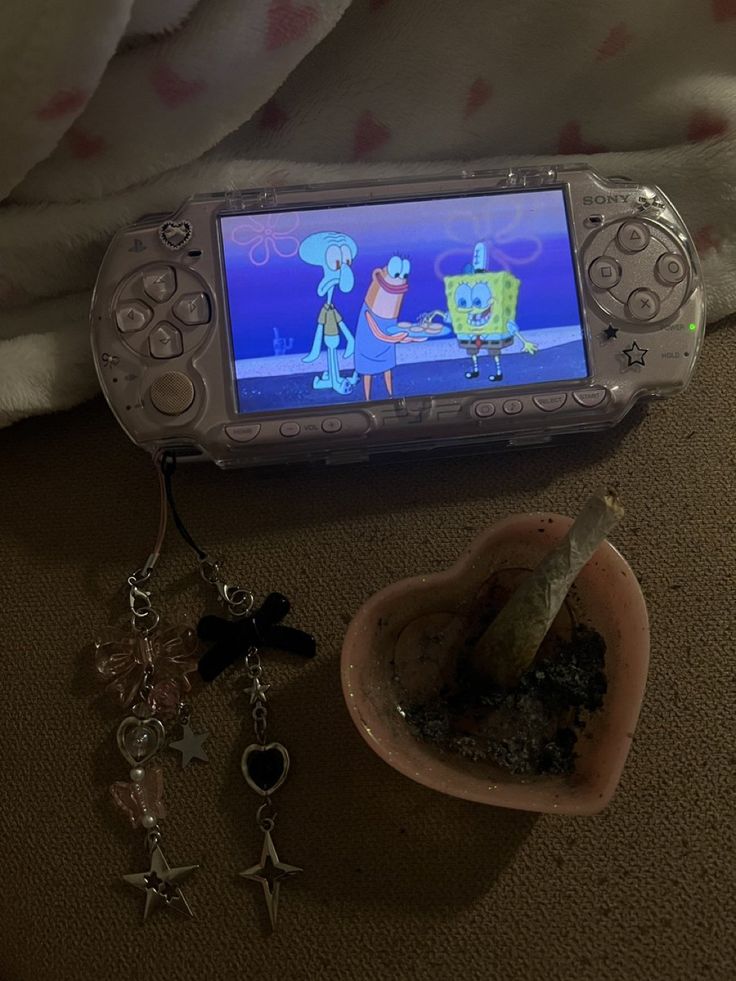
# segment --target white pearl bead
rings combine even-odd
[[[130,770],[130,777],[131,781],[138,783],[144,779],[145,773],[145,769],[141,767],[135,767]]]
[[[157,818],[152,814],[147,812],[143,814],[141,822],[143,827],[150,830],[154,828],[157,824]]]

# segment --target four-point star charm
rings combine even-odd
[[[269,918],[272,929],[276,927],[280,886],[282,881],[304,870],[279,861],[278,856],[269,831],[265,831],[260,863],[243,872],[239,873],[242,877],[261,884],[266,901]]]
[[[198,865],[174,868],[170,868],[160,848],[155,846],[151,854],[151,865],[149,871],[122,876],[126,883],[145,892],[146,898],[143,918],[145,922],[151,912],[161,906],[169,908],[191,917],[193,913],[182,893],[179,885],[197,869]]]
[[[201,745],[208,736],[208,732],[194,733],[189,724],[182,724],[182,735],[180,739],[170,743],[170,747],[182,753],[182,768],[187,767],[194,758],[198,759],[208,763],[208,757]]]
[[[635,365],[645,366],[644,356],[648,353],[648,349],[640,348],[635,340],[631,346],[622,352],[628,357],[628,367]]]

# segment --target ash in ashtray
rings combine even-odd
[[[425,701],[404,707],[406,720],[418,737],[474,761],[490,761],[516,774],[567,774],[574,770],[576,744],[590,717],[602,704],[607,688],[605,669],[605,642],[598,632],[588,627],[576,626],[567,640],[553,638],[542,655],[521,677],[515,686],[504,688],[479,680],[464,661],[459,661],[456,680]]]

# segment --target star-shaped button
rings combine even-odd
[[[644,357],[648,353],[648,349],[640,348],[636,342],[634,341],[631,347],[624,349],[623,353],[627,356],[629,368],[630,367],[637,364],[643,366],[645,365]]]
[[[603,332],[604,336],[608,339],[616,339],[619,329],[614,327],[611,323],[609,325]]]
[[[182,724],[182,735],[180,739],[169,744],[171,748],[181,752],[182,756],[182,767],[185,768],[191,763],[192,759],[198,759],[208,763],[208,757],[206,751],[202,748],[202,744],[209,734],[205,731],[201,733],[195,733],[189,724]]]
[[[254,677],[252,686],[247,691],[250,695],[250,704],[253,705],[257,702],[260,701],[264,703],[267,701],[266,692],[270,689],[271,685],[269,684],[263,684],[258,677]]]
[[[260,863],[243,872],[239,873],[242,877],[261,884],[263,890],[272,929],[276,927],[280,886],[282,881],[302,872],[301,868],[289,865],[280,861],[273,843],[270,832],[266,830],[264,840]]]
[[[126,883],[145,892],[144,922],[153,911],[162,906],[192,917],[192,910],[181,892],[180,884],[197,869],[197,865],[184,867],[170,868],[160,848],[156,846],[152,851],[150,868],[145,872],[122,876]]]

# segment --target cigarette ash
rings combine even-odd
[[[544,653],[520,679],[516,686],[504,689],[481,683],[469,672],[461,659],[453,683],[444,686],[437,695],[425,701],[403,707],[407,722],[418,737],[474,761],[489,761],[519,775],[570,774],[575,768],[575,747],[592,714],[601,707],[607,688],[605,669],[605,643],[600,634],[587,626],[577,625],[568,639],[552,638]]]

